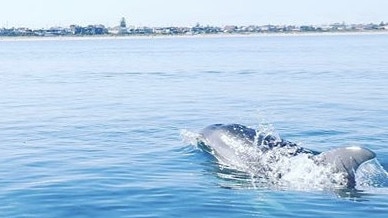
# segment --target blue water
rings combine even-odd
[[[215,38],[171,38],[17,41],[0,40],[0,217],[268,217],[386,217],[388,213],[388,179],[385,171],[388,167],[388,35],[340,35],[336,36],[274,36]],[[366,168],[364,173],[373,181],[348,193],[322,189],[281,189],[262,187],[251,184],[248,178],[240,180],[221,172],[216,161],[187,140],[187,132],[194,133],[213,123],[239,123],[254,127],[262,125],[271,127],[284,138],[314,150],[322,151],[341,146],[360,145],[373,150],[377,155],[373,168]]]

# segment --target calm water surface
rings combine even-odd
[[[388,179],[385,171],[388,167],[388,35],[360,35],[356,36],[277,36],[218,38],[173,38],[31,41],[0,41],[0,149],[0,217],[261,217],[386,217],[388,213]],[[376,152],[375,164],[383,166],[378,173],[368,172],[374,183],[357,188],[353,194],[321,190],[272,189],[250,185],[249,180],[244,182],[222,175],[213,159],[188,142],[182,140],[181,132],[186,130],[196,132],[212,123],[240,123],[255,127],[261,124],[272,126],[282,137],[319,151],[346,145],[362,145]]]

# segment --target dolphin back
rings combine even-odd
[[[316,160],[321,163],[325,164],[329,164],[333,166],[338,172],[343,172],[347,174],[348,184],[349,187],[355,187],[355,173],[359,166],[365,162],[372,159],[376,157],[375,153],[368,149],[356,146],[351,147],[346,147],[333,149],[322,153],[316,156]]]
[[[215,154],[216,158],[226,163],[230,162],[234,163],[249,159],[254,162],[256,157],[252,153],[259,151],[263,153],[275,148],[283,147],[289,149],[289,155],[296,155],[300,153],[318,154],[318,152],[303,148],[294,143],[281,139],[274,135],[258,132],[254,129],[238,124],[214,124],[207,127],[200,132],[201,137],[199,139],[201,147],[212,154]]]

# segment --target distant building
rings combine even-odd
[[[76,25],[70,25],[69,29],[64,33],[67,35],[103,35],[108,34],[108,30],[105,26],[100,24],[101,25],[88,25],[87,27],[83,27]]]
[[[128,34],[127,23],[126,25],[126,20],[123,16],[122,19],[121,18],[119,29],[118,34]]]
[[[123,17],[120,22],[120,27],[122,28],[126,28],[127,26],[126,25],[126,21],[124,17]]]
[[[225,33],[230,33],[234,32],[239,28],[237,26],[233,25],[228,25],[223,28]]]
[[[173,26],[163,27],[155,27],[153,28],[145,26],[141,27],[136,27],[132,25],[127,25],[126,19],[123,16],[117,26],[111,27],[106,27],[103,25],[90,25],[86,26],[72,25],[68,28],[60,27],[53,27],[45,29],[32,29],[20,27],[18,28],[0,28],[0,37],[27,36],[53,37],[58,36],[77,36],[100,35],[187,35],[208,34],[229,33],[238,34],[261,33],[285,33],[308,32],[363,32],[388,31],[388,23],[383,22],[383,21],[377,24],[373,23],[367,24],[345,24],[345,22],[339,23],[320,25],[304,25],[300,26],[294,25],[264,25],[260,26],[256,25],[243,26],[229,25],[223,27],[211,26],[203,26],[198,23],[192,27],[177,27]]]

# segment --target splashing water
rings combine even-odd
[[[358,181],[357,188],[362,189],[364,189],[370,187],[387,187],[388,185],[388,174],[377,160],[378,159],[373,159],[361,165],[358,169],[355,175],[356,177],[356,181]]]
[[[228,145],[233,149],[234,153],[238,158],[233,158],[229,159],[221,158],[201,141],[201,134],[184,130],[180,132],[184,141],[196,146],[199,149],[209,152],[218,160],[220,171],[219,176],[230,180],[236,177],[241,185],[241,173],[245,173],[245,181],[253,187],[262,187],[278,189],[285,189],[309,191],[316,190],[331,190],[344,188],[347,183],[347,179],[344,173],[336,171],[334,167],[329,164],[320,164],[312,158],[312,154],[302,153],[296,155],[292,155],[300,146],[288,147],[276,147],[269,150],[263,151],[255,146],[248,146],[228,135],[224,135],[222,140],[227,142]],[[364,166],[359,169],[356,175],[356,180],[360,187],[378,186],[381,185],[383,180],[387,180],[387,172],[378,163],[376,159],[375,162],[370,162],[363,164]],[[272,136],[274,141],[281,141],[280,135],[276,132],[272,125],[261,125],[257,131],[257,136]],[[235,177],[236,172],[240,173]],[[255,138],[255,143],[259,140]],[[243,187],[247,187],[246,183]]]
[[[182,130],[181,130],[180,134],[183,142],[186,143],[196,146],[197,146],[199,138],[201,138],[201,135],[198,133],[192,132],[188,130],[184,129]]]

